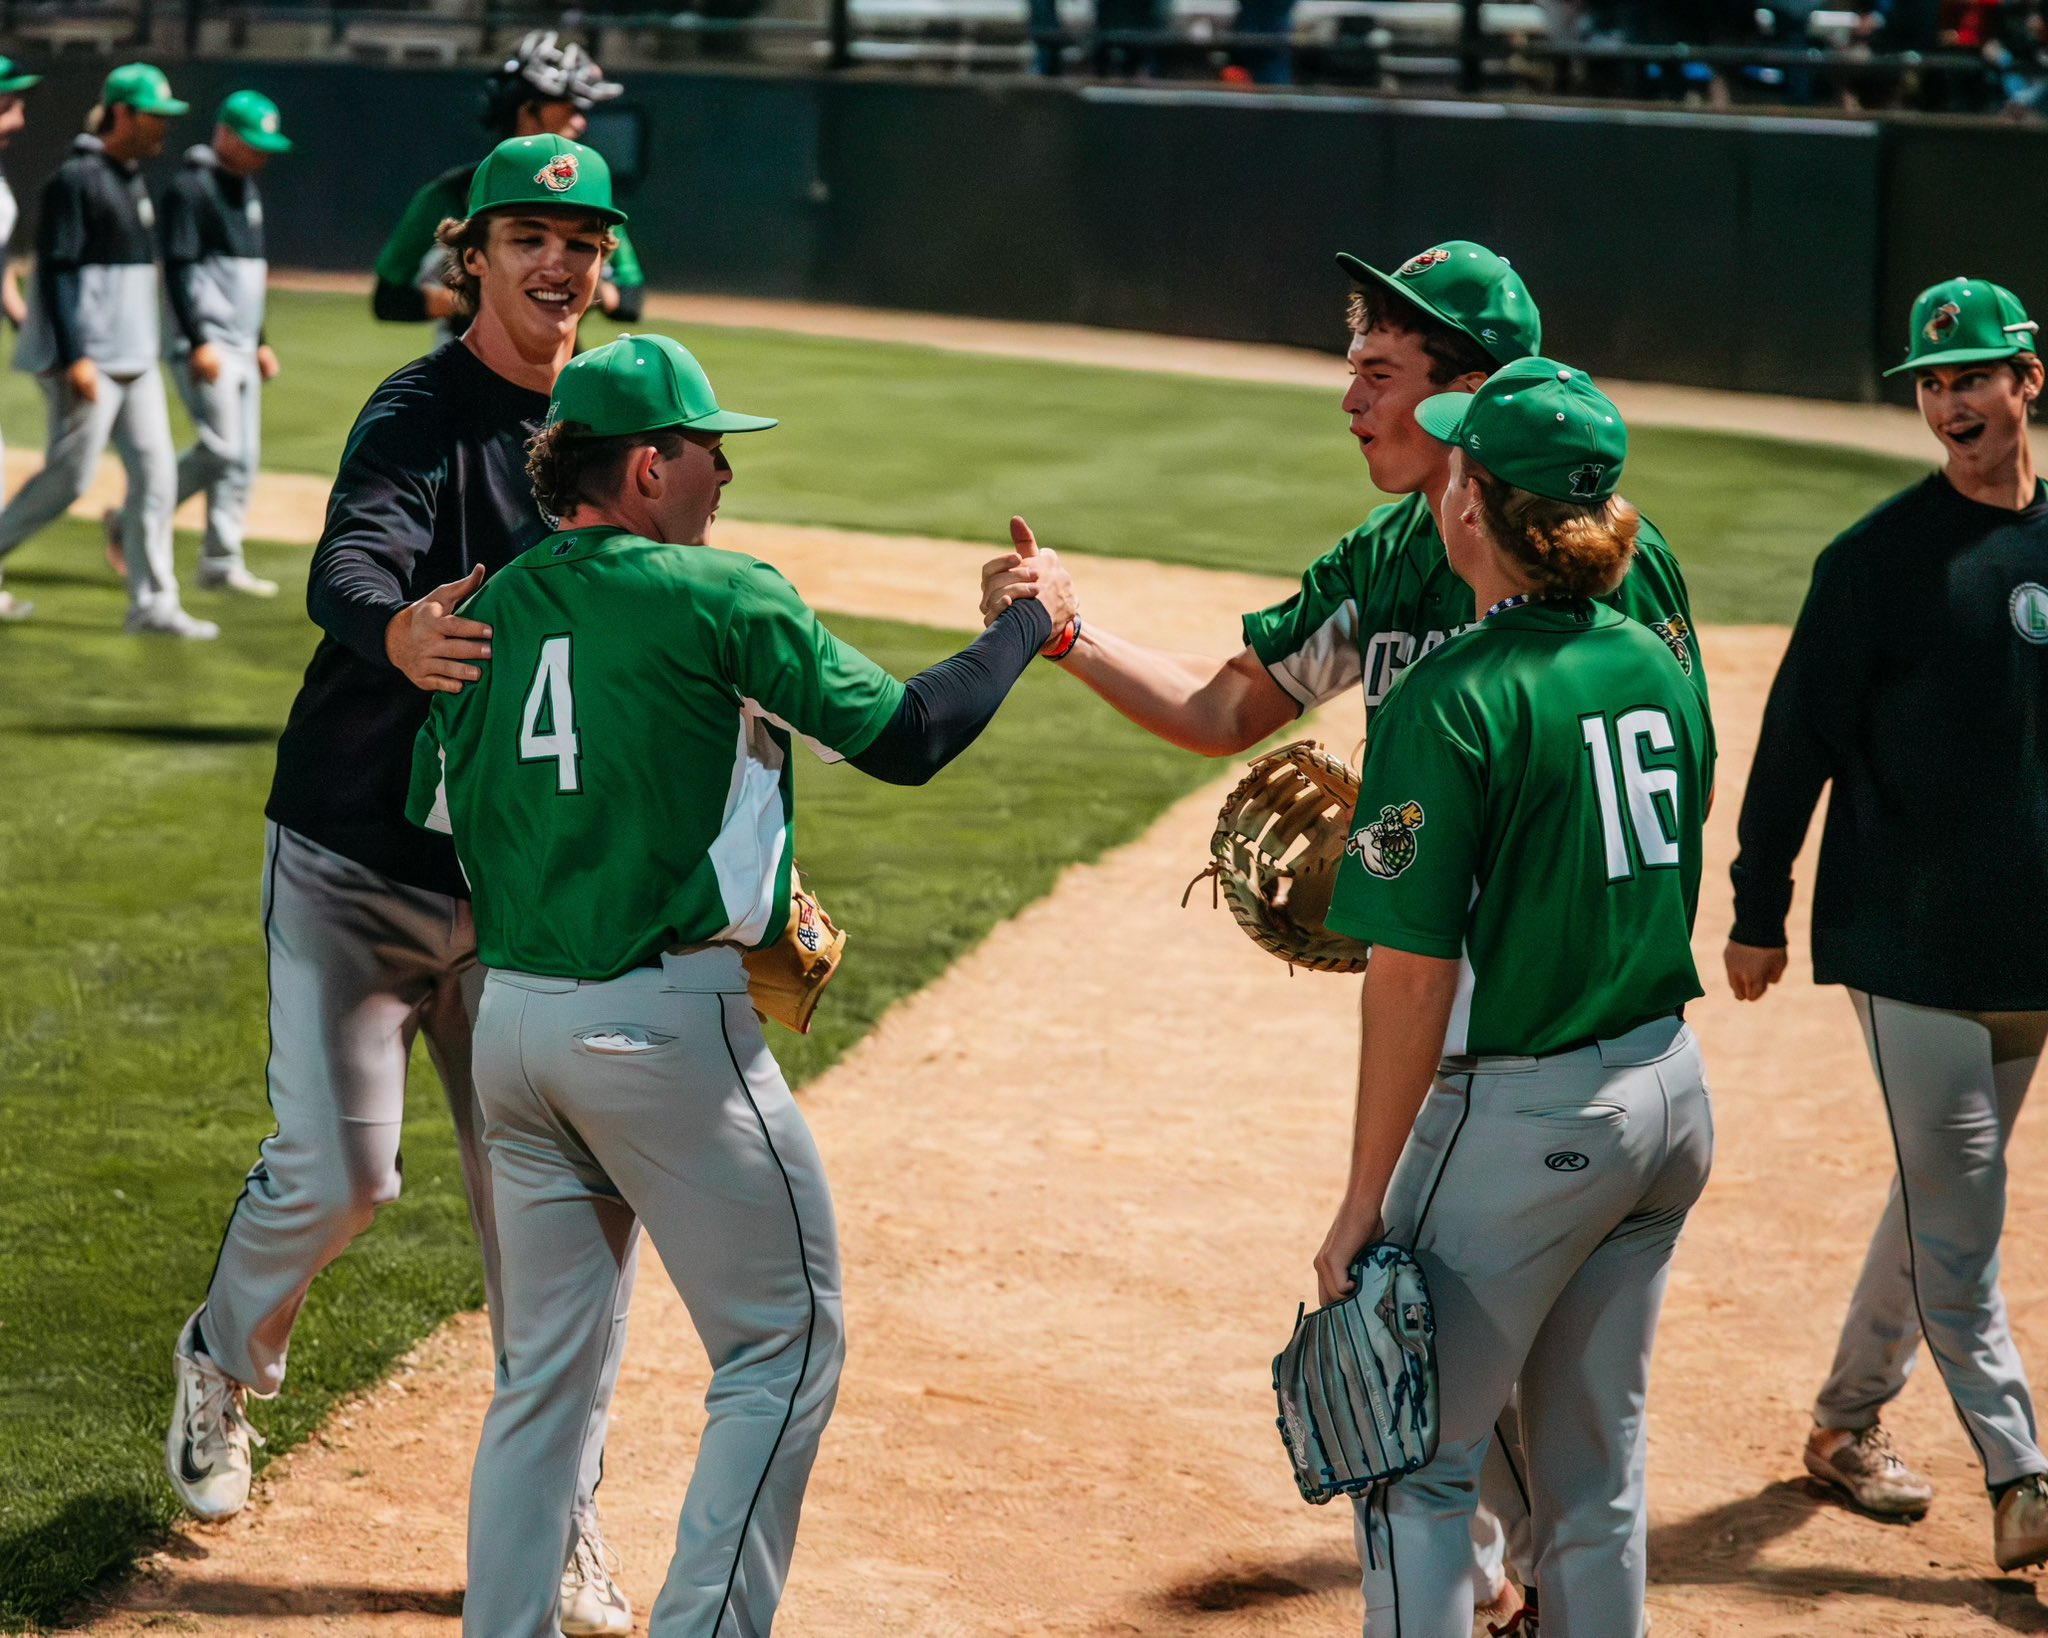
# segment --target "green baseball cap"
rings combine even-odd
[[[118,66],[109,72],[103,84],[100,102],[108,108],[124,104],[139,113],[175,118],[189,112],[189,104],[173,96],[168,79],[162,70],[152,64],[137,62]]]
[[[0,56],[0,95],[15,95],[32,88],[41,82],[42,75],[22,72],[12,58]]]
[[[250,147],[265,153],[277,154],[291,151],[294,143],[281,132],[281,118],[277,105],[269,98],[256,90],[243,89],[232,94],[222,103],[217,121]]]
[[[1387,275],[1348,253],[1338,253],[1337,262],[1360,284],[1375,281],[1477,342],[1500,364],[1539,353],[1541,345],[1541,313],[1520,277],[1505,259],[1472,241],[1450,240],[1421,251]]]
[[[2038,328],[2013,292],[1987,281],[1960,276],[1932,286],[1918,295],[1913,308],[1906,361],[1882,372],[1887,376],[1935,365],[1952,365],[1997,361],[2036,351],[2034,333]]]
[[[574,423],[588,428],[590,437],[608,437],[670,428],[702,432],[743,433],[774,428],[776,420],[721,409],[701,365],[688,350],[667,336],[622,334],[610,343],[572,359],[558,376],[551,395],[549,421]]]
[[[1627,432],[1618,410],[1585,373],[1543,357],[1527,357],[1502,367],[1470,394],[1448,392],[1425,399],[1415,408],[1416,421],[1433,439],[1462,448],[1501,481],[1551,500],[1592,504],[1614,494],[1626,458]]]
[[[610,169],[602,155],[592,148],[556,134],[509,138],[496,146],[473,174],[466,210],[473,217],[485,211],[520,206],[540,206],[584,211],[614,225],[624,223],[628,215],[614,205]]]

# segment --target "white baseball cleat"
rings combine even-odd
[[[565,1638],[594,1638],[631,1633],[633,1625],[631,1605],[614,1578],[620,1567],[618,1558],[605,1542],[594,1511],[577,1519],[579,1534],[575,1547],[561,1580],[558,1625]]]
[[[2038,1565],[2048,1560],[2048,1478],[2038,1475],[2025,1478],[2005,1492],[1997,1504],[1994,1528],[1994,1556],[2000,1569],[2010,1571]]]
[[[15,598],[11,593],[0,591],[0,621],[11,622],[25,621],[32,616],[35,606],[33,602]]]
[[[166,1439],[166,1468],[172,1487],[185,1507],[201,1520],[212,1522],[232,1516],[246,1505],[251,1479],[251,1446],[264,1444],[245,1418],[247,1390],[197,1349],[194,1338],[201,1309],[185,1323],[172,1353],[177,1395]]]
[[[279,588],[276,582],[255,575],[243,565],[235,564],[220,568],[211,568],[202,564],[198,571],[197,582],[201,588],[225,590],[255,598],[271,598],[277,595]]]
[[[139,605],[131,608],[124,623],[124,632],[131,635],[160,635],[192,640],[213,640],[219,636],[219,626],[215,623],[192,616],[175,603],[160,601],[153,604]]]
[[[1859,1430],[1814,1430],[1803,1449],[1803,1462],[1809,1474],[1846,1495],[1856,1506],[1877,1516],[1915,1519],[1926,1512],[1933,1497],[1933,1486],[1908,1465],[1880,1424]]]

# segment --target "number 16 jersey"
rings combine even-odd
[[[1690,947],[1702,865],[1702,826],[1713,779],[1714,738],[1701,696],[1656,633],[1599,603],[1535,602],[1504,610],[1463,632],[1405,670],[1374,715],[1361,773],[1359,801],[1328,918],[1331,928],[1375,944],[1461,963],[1446,1053],[1539,1055],[1621,1034],[1702,994]]]

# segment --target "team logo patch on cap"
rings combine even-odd
[[[1676,658],[1683,673],[1689,677],[1695,669],[1689,643],[1690,628],[1683,615],[1674,613],[1669,620],[1651,623],[1650,629],[1664,641]]]
[[[1923,336],[1929,343],[1939,343],[1955,330],[1960,320],[1960,307],[1950,300],[1940,305],[1929,317],[1922,329]]]
[[[573,154],[565,153],[555,157],[534,176],[534,181],[554,193],[566,193],[576,186],[579,175],[578,158]]]
[[[1356,855],[1370,874],[1389,881],[1400,875],[1415,862],[1419,851],[1415,834],[1424,824],[1424,811],[1420,804],[1411,800],[1398,806],[1383,806],[1378,821],[1361,827],[1348,840],[1346,851]]]
[[[1416,255],[1400,266],[1396,271],[1396,277],[1413,277],[1451,259],[1451,252],[1441,248],[1433,248]]]
[[[1604,463],[1588,462],[1575,469],[1569,476],[1569,484],[1572,497],[1582,499],[1597,499],[1600,485],[1608,469]]]
[[[2009,608],[2013,623],[2020,636],[2033,645],[2048,645],[2048,587],[2029,581],[2020,584],[2011,594]]]

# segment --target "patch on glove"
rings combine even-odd
[[[801,1034],[808,1034],[817,1001],[843,958],[846,938],[799,876],[794,876],[789,918],[780,940],[749,953],[743,958],[749,977],[749,999],[757,1014]]]
[[[1356,771],[1315,742],[1304,739],[1259,756],[1223,803],[1211,841],[1212,863],[1194,880],[1211,879],[1218,895],[1253,942],[1290,965],[1328,972],[1359,972],[1366,968],[1370,947],[1324,926],[1358,795]]]
[[[1439,1434],[1439,1401],[1432,1302],[1420,1267],[1406,1249],[1384,1242],[1367,1248],[1350,1271],[1356,1288],[1348,1298],[1298,1317],[1292,1338],[1272,1363],[1279,1429],[1304,1500],[1320,1506],[1340,1495],[1358,1494],[1424,1466],[1436,1453]]]

